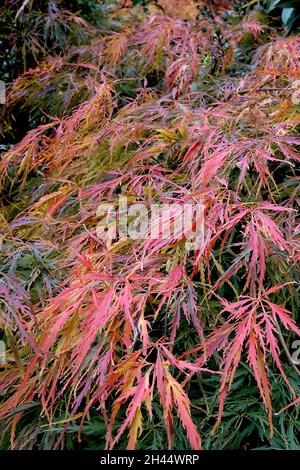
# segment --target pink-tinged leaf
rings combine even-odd
[[[166,387],[171,391],[174,402],[177,408],[177,412],[181,421],[182,425],[186,432],[191,445],[192,449],[197,450],[201,450],[201,439],[197,429],[191,417],[190,406],[188,397],[181,386],[172,376],[167,370],[165,371],[166,377],[165,379],[167,384]]]
[[[270,385],[266,374],[265,367],[265,362],[260,349],[256,337],[252,331],[249,336],[248,343],[248,359],[252,369],[259,389],[265,405],[268,412],[268,418],[270,427],[271,435],[272,437],[273,433],[272,408],[270,394]]]

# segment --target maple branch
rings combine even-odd
[[[278,334],[280,341],[281,344],[285,352],[290,364],[293,368],[299,377],[300,377],[300,372],[296,365],[294,364],[293,360],[283,336],[280,326],[277,320],[278,319],[275,319],[276,327],[277,325]]]

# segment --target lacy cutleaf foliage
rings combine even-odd
[[[45,0],[4,0],[4,4],[1,8],[0,17],[1,64],[0,71],[0,79],[9,81],[22,71],[35,65],[48,54],[52,55],[64,53],[70,44],[77,45],[87,41],[88,37],[92,32],[92,26],[86,22],[93,18],[94,24],[100,24],[103,17],[101,5],[89,0],[81,1]]]
[[[299,203],[300,117],[295,83],[300,77],[300,37],[281,38],[259,10],[227,1],[197,2],[187,0],[148,2],[147,7],[122,0],[104,5],[105,29],[71,13],[61,13],[50,37],[29,37],[27,51],[31,56],[38,41],[45,49],[42,60],[19,76],[9,88],[7,101],[2,111],[7,150],[0,156],[1,231],[0,274],[0,301],[1,323],[7,348],[6,363],[1,367],[1,387],[2,448],[176,448],[298,448],[299,422],[297,407],[288,405],[299,400],[299,370],[291,360],[292,343],[300,334],[298,322]],[[204,245],[193,253],[184,250],[185,240],[118,240],[108,233],[106,240],[97,238],[97,208],[100,202],[118,203],[119,193],[148,205],[154,202],[202,203],[205,207]],[[37,14],[39,28],[49,21],[37,10],[30,9],[36,2],[18,2],[18,18],[31,22]],[[52,40],[59,43],[60,55],[48,55]],[[56,34],[63,28],[64,36],[61,45]],[[51,2],[51,8],[62,8],[63,2]],[[74,24],[81,32],[74,43]],[[94,2],[77,2],[79,9]]]

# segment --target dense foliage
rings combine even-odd
[[[300,35],[287,35],[280,22],[273,24],[268,14],[272,7],[261,2],[162,0],[151,2],[120,0],[101,2],[88,0],[68,1],[6,0],[1,16],[1,77],[8,85],[6,104],[2,105],[0,171],[0,325],[7,356],[0,367],[1,421],[1,447],[5,449],[103,448],[176,449],[299,449],[300,372],[292,357],[294,340],[299,339],[299,237],[300,85]],[[98,204],[106,201],[118,206],[120,193],[129,197],[131,202],[156,203],[204,203],[204,241],[195,252],[185,250],[185,239],[118,239],[110,229],[103,240],[97,236]]]

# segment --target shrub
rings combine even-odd
[[[88,33],[82,43],[62,49],[61,57],[47,57],[13,81],[3,113],[3,130],[13,143],[23,113],[31,113],[24,137],[4,152],[0,158],[1,232],[0,310],[7,349],[7,361],[1,374],[3,448],[177,448],[299,448],[297,406],[299,399],[299,371],[291,356],[293,338],[298,338],[299,221],[296,214],[299,200],[299,111],[294,84],[300,75],[299,36],[282,38],[259,11],[234,7],[233,2],[161,2],[148,3],[147,9],[128,1],[112,2],[105,11],[106,29],[97,28],[93,40]],[[118,207],[120,194],[149,207],[152,203],[204,204],[204,241],[194,252],[185,250],[186,237],[163,240],[119,238],[109,229],[104,239],[98,238],[98,204],[105,202]]]

